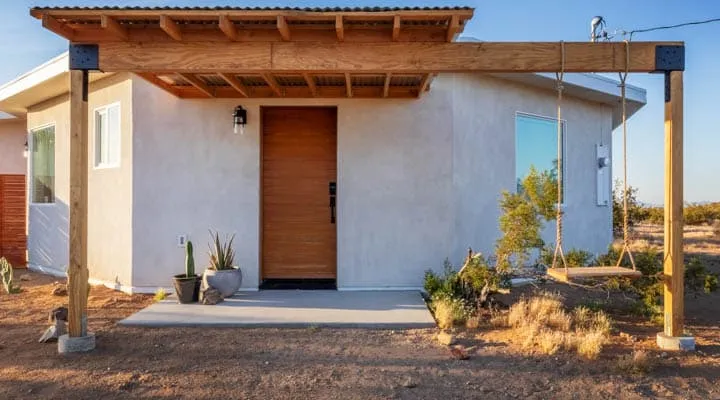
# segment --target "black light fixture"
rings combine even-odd
[[[237,106],[234,111],[233,115],[234,133],[237,134],[238,132],[238,127],[239,127],[241,135],[244,134],[244,128],[247,122],[247,111],[241,106]]]
[[[24,146],[24,150],[23,154],[24,158],[27,158],[28,156],[28,149],[29,151],[28,144],[28,140],[26,139]]]

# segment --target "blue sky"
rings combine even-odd
[[[5,82],[67,49],[67,42],[40,27],[40,22],[29,16],[28,9],[32,6],[52,5],[59,6],[139,5],[144,6],[178,5],[295,6],[430,6],[459,5],[475,7],[475,16],[465,30],[465,35],[488,41],[584,41],[588,39],[590,19],[596,15],[604,15],[610,30],[623,29],[627,30],[720,17],[720,0],[619,0],[589,1],[566,0],[438,1],[309,1],[144,1],[103,1],[59,0],[49,1],[3,0],[0,5],[0,82]],[[716,120],[720,115],[720,74],[716,71],[720,63],[720,23],[635,35],[634,40],[677,40],[686,42],[685,103],[685,201],[720,201],[720,129]],[[647,88],[649,104],[629,121],[629,184],[638,188],[640,201],[656,204],[663,203],[663,78],[659,75],[635,74],[628,78],[628,83]],[[615,131],[614,176],[620,176],[620,135]]]

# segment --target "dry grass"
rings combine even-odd
[[[620,356],[617,363],[618,367],[621,371],[635,373],[649,373],[654,367],[654,362],[645,350],[636,350],[631,354]]]
[[[434,312],[437,322],[439,329],[449,329],[453,327],[455,322],[454,315],[453,304],[448,300],[442,299],[434,302]]]
[[[466,320],[465,324],[465,328],[474,330],[479,328],[481,321],[479,316],[472,316]]]
[[[525,351],[538,351],[543,354],[553,355],[561,349],[569,351],[575,350],[580,355],[589,359],[596,359],[603,347],[608,341],[612,323],[604,312],[594,312],[584,307],[578,307],[570,313],[566,312],[563,305],[560,295],[544,292],[530,298],[522,298],[510,308],[507,318],[507,325],[516,330],[519,336],[523,338],[521,346]],[[494,316],[490,323],[500,325],[493,322]]]
[[[720,239],[720,219],[717,219],[713,221],[712,225],[712,229],[713,237],[717,239]]]

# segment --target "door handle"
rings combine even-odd
[[[331,224],[335,224],[336,218],[336,182],[329,182],[329,196],[330,218],[330,222]]]

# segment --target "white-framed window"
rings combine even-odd
[[[520,190],[521,182],[528,174],[532,168],[541,173],[548,172],[556,178],[558,162],[558,131],[557,118],[547,117],[518,112],[516,116],[515,127],[515,165],[517,190]],[[561,200],[565,190],[567,165],[565,136],[566,122],[562,119],[560,138],[562,144],[563,166]]]
[[[30,132],[30,175],[30,202],[33,204],[50,204],[55,203],[55,124],[32,129]]]
[[[112,104],[97,108],[94,112],[94,146],[95,160],[94,164],[96,168],[112,168],[120,166],[120,141],[121,137],[120,108],[120,103],[114,103]]]

